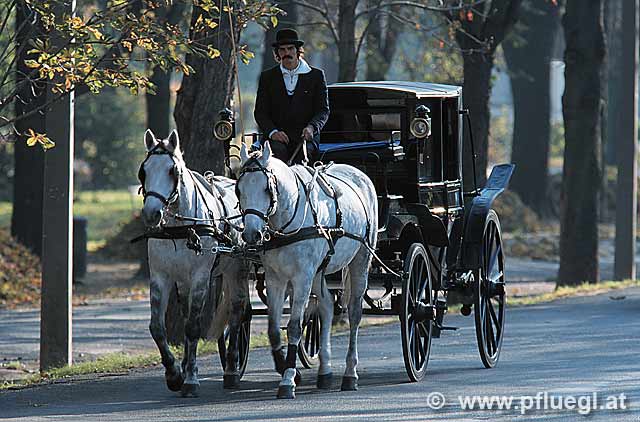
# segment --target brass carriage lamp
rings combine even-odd
[[[410,127],[410,131],[413,136],[419,139],[427,138],[431,133],[431,117],[429,116],[430,110],[426,105],[420,105],[416,107],[414,113],[415,117],[411,122]]]
[[[230,109],[226,108],[220,110],[218,114],[218,121],[214,124],[213,131],[214,136],[217,140],[226,142],[231,140],[235,135],[235,121],[233,113]]]

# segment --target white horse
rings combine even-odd
[[[322,328],[321,332],[317,388],[330,388],[332,379],[330,341],[330,333],[333,310],[332,296],[328,290],[323,276],[346,268],[345,291],[349,293],[348,308],[350,335],[345,371],[342,380],[342,390],[356,390],[358,377],[356,367],[358,362],[357,341],[358,328],[362,317],[362,298],[367,286],[369,268],[377,240],[377,196],[372,182],[364,173],[351,166],[336,164],[326,170],[323,184],[333,186],[334,194],[320,190],[319,185],[304,166],[289,167],[273,155],[268,141],[262,150],[249,155],[244,144],[241,150],[241,171],[236,185],[244,222],[243,239],[250,245],[265,246],[260,255],[265,271],[269,318],[268,333],[276,368],[283,376],[278,389],[278,398],[294,398],[296,383],[296,355],[302,331],[302,319],[312,290],[317,296]],[[285,295],[290,286],[291,313],[287,328],[288,346],[286,358],[280,340],[280,323]],[[329,238],[320,236],[317,226],[323,226]],[[327,230],[341,225],[345,235],[341,236],[339,230]]]
[[[186,167],[179,146],[178,133],[174,130],[166,140],[157,140],[151,130],[146,130],[145,137],[147,156],[140,167],[139,175],[144,195],[142,214],[147,230],[150,277],[150,295],[151,311],[150,332],[159,349],[164,367],[166,384],[171,391],[181,391],[183,396],[198,396],[199,386],[196,354],[197,344],[202,335],[201,319],[208,323],[214,315],[201,318],[208,291],[210,278],[223,274],[223,300],[218,306],[209,334],[214,339],[219,338],[228,320],[230,339],[224,376],[224,387],[235,388],[239,382],[237,339],[242,317],[250,308],[247,283],[248,267],[244,261],[216,255],[216,248],[221,241],[228,240],[240,245],[240,234],[221,219],[236,207],[238,202],[234,190],[235,183],[231,179],[219,178],[213,187],[201,176]],[[186,320],[185,327],[184,358],[180,366],[169,349],[166,336],[165,318],[170,292],[175,284],[182,302],[181,310]]]

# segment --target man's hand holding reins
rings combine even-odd
[[[309,125],[305,127],[302,132],[302,138],[306,141],[311,141],[313,138],[314,134],[314,130],[313,126]]]
[[[287,135],[284,131],[276,131],[271,137],[272,140],[283,143],[283,144],[287,144],[289,143],[289,139]]]

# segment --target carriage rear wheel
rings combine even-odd
[[[409,247],[404,263],[404,273],[402,295],[402,306],[400,316],[403,352],[406,371],[411,381],[415,382],[421,380],[425,375],[430,352],[432,334],[434,302],[433,287],[430,265],[425,248],[421,243],[414,243]]]
[[[316,298],[312,296],[309,301],[309,304],[305,314],[304,322],[302,328],[302,336],[300,342],[300,346],[298,349],[298,356],[302,364],[305,368],[310,369],[317,366],[320,346],[321,321]]]
[[[496,213],[491,209],[486,220],[482,246],[481,267],[476,274],[475,289],[474,294],[475,298],[474,309],[476,333],[479,351],[483,363],[486,368],[492,368],[497,364],[501,349],[504,331],[506,300],[504,269],[504,257],[502,245],[500,224]]]
[[[244,374],[247,366],[250,344],[250,330],[251,320],[249,319],[242,322],[239,330],[238,347],[239,360],[238,361],[238,366],[240,377],[241,379]],[[221,363],[223,370],[226,369],[226,353],[229,343],[229,327],[227,326],[224,331],[224,333],[218,340],[218,350]]]
[[[238,367],[240,378],[244,375],[247,365],[250,345],[251,323],[251,315],[245,315],[242,320],[238,336]],[[229,344],[229,327],[228,324],[225,328],[223,333],[218,340],[218,352],[222,368],[224,371],[226,368],[226,354]],[[218,304],[222,294],[222,277],[218,277],[215,283],[215,299]]]

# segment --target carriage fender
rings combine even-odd
[[[439,247],[448,246],[449,241],[446,228],[442,220],[438,217],[432,214],[428,206],[423,204],[415,203],[405,204],[409,212],[417,216],[420,226],[423,238],[427,244]]]
[[[493,168],[490,176],[480,194],[472,200],[465,217],[463,242],[462,240],[461,259],[462,269],[469,270],[474,270],[480,267],[481,263],[481,256],[482,244],[486,219],[489,212],[495,199],[499,195],[506,189],[515,168],[515,164],[500,164]]]

